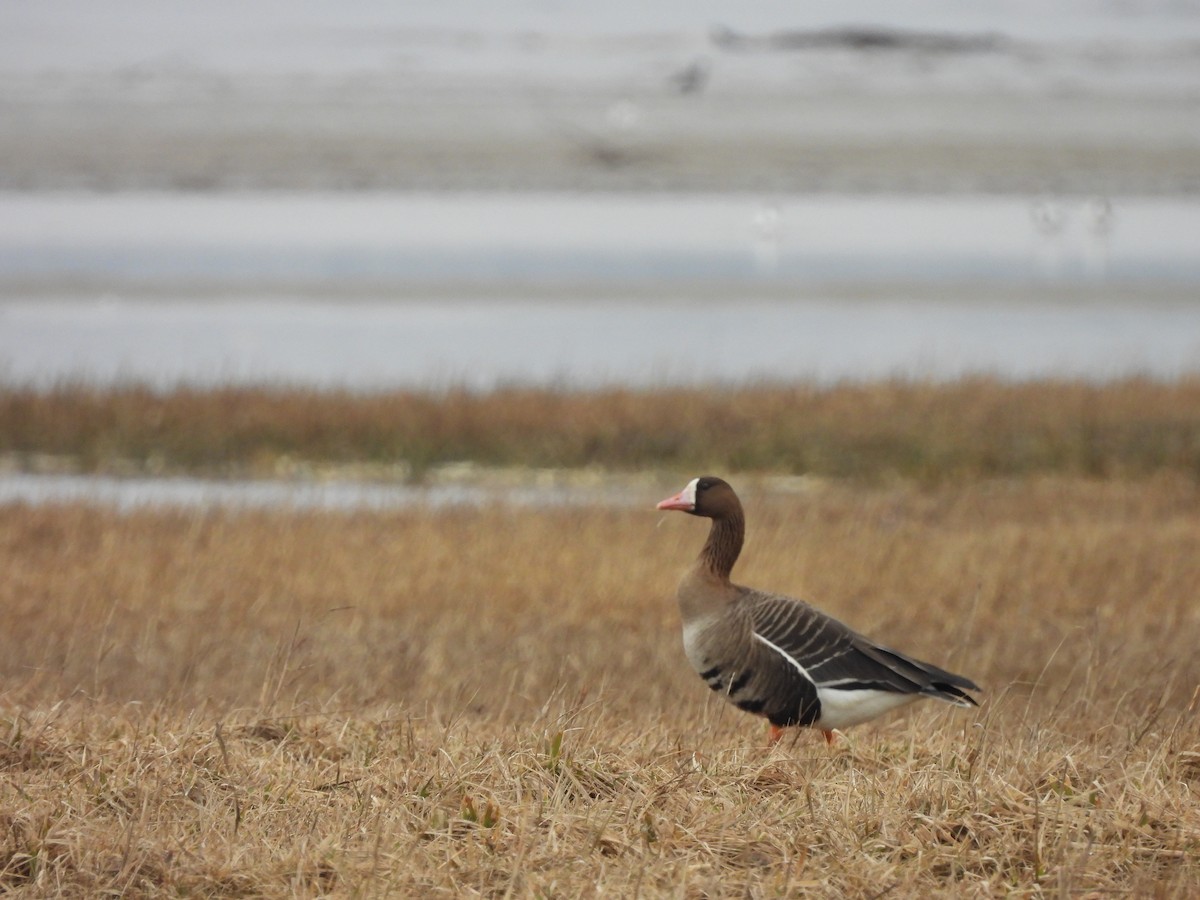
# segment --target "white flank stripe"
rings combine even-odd
[[[759,633],[752,631],[752,637],[778,653],[807,680],[816,687],[818,700],[822,706],[819,719],[812,724],[820,728],[829,730],[847,727],[867,721],[883,713],[921,698],[921,693],[903,693],[870,689],[840,689],[834,685],[852,683],[854,679],[844,679],[831,683],[817,684],[800,663],[791,655]]]
[[[755,631],[751,631],[752,637],[764,644],[779,654],[792,666],[799,672],[799,674],[815,686],[815,682],[802,665],[793,657],[784,650],[760,634]]]
[[[823,687],[818,690],[821,706],[821,716],[816,724],[821,727],[832,729],[844,728],[865,722],[893,709],[920,699],[922,695],[915,693],[907,694],[869,689],[846,690]]]

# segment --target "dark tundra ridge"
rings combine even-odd
[[[972,53],[1004,51],[1010,48],[1011,40],[997,33],[963,34],[903,30],[880,26],[845,26],[812,30],[778,31],[762,35],[741,34],[725,26],[718,26],[710,33],[713,44],[721,49],[734,51],[755,50],[776,50],[845,49],[865,51],[881,50],[938,53]]]

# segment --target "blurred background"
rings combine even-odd
[[[4,3],[0,23],[0,381],[29,386],[80,378],[102,383],[276,383],[357,389],[526,383],[570,386],[962,376],[1118,378],[1135,372],[1168,379],[1200,368],[1200,3],[1167,0],[832,2],[432,2],[159,3],[151,1]]]

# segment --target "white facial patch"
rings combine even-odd
[[[695,478],[690,481],[680,493],[680,498],[688,503],[694,508],[696,504],[696,491],[699,478]]]

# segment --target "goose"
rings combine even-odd
[[[712,520],[708,538],[694,565],[682,577],[677,592],[683,627],[683,642],[688,661],[708,686],[741,710],[769,719],[771,744],[777,743],[787,726],[811,726],[821,730],[831,745],[835,731],[861,723],[920,698],[931,697],[962,707],[979,705],[967,692],[981,690],[971,680],[878,644],[801,600],[737,585],[729,579],[744,543],[743,507],[731,486],[719,477],[706,476],[693,479],[680,492],[656,504],[658,510],[676,510]]]

